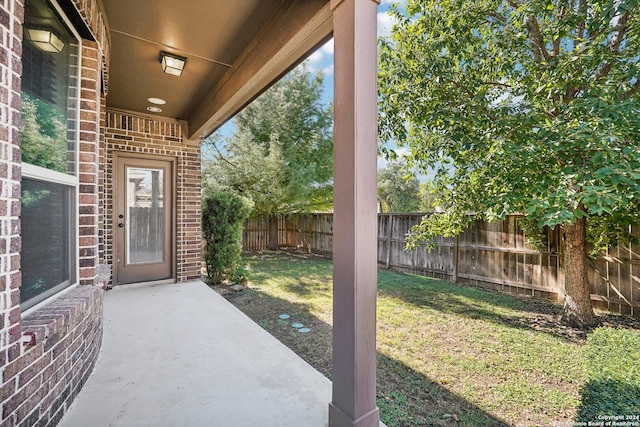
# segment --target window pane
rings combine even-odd
[[[76,184],[66,185],[56,175],[66,174],[73,175],[72,181],[76,182],[76,156],[77,138],[79,42],[49,0],[27,0],[25,4],[24,35],[22,58],[22,112],[21,141],[22,161],[26,164],[35,165],[55,172],[43,172],[35,168],[23,175],[21,229],[22,242],[21,259],[22,273],[21,300],[23,309],[32,306],[68,286],[76,282]]]
[[[75,174],[78,83],[78,58],[79,44],[52,7],[45,0],[27,0],[25,7],[24,39],[22,57],[23,65],[22,88],[22,120],[21,135],[22,161],[64,173]]]
[[[164,194],[163,190],[164,174],[163,169],[146,169],[127,167],[127,225],[128,231],[126,235],[127,239],[127,264],[135,264],[155,262],[162,262],[164,258],[163,224],[164,212],[163,206]]]
[[[22,275],[21,298],[23,302],[30,300],[28,305],[32,305],[40,301],[64,287],[75,282],[75,270],[72,233],[73,227],[72,214],[74,188],[59,184],[24,178],[22,182],[22,213],[21,218],[22,240]]]

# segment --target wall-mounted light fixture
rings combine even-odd
[[[65,45],[63,41],[59,38],[50,30],[36,29],[25,28],[25,38],[42,51],[58,53],[62,51]]]
[[[160,57],[160,61],[164,73],[176,76],[180,76],[182,73],[186,64],[187,58],[167,53],[168,52],[161,51]]]

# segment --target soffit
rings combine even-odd
[[[261,92],[278,77],[300,61],[314,47],[331,34],[331,14],[328,0],[239,0],[235,1],[193,0],[184,1],[166,0],[103,0],[111,32],[110,79],[106,105],[111,108],[147,114],[148,97],[156,97],[166,100],[161,116],[184,120],[188,123],[190,136],[195,137],[209,133]],[[161,50],[188,58],[182,77],[163,74],[159,61]]]

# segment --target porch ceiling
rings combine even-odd
[[[193,140],[212,132],[263,91],[279,77],[296,65],[315,47],[329,37],[332,31],[332,17],[329,0],[192,0],[185,2],[170,0],[103,0],[111,33],[111,55],[107,107],[146,114],[150,96],[167,100],[159,115],[186,121],[188,126],[188,137]],[[164,74],[159,63],[160,50],[188,58],[182,77]]]

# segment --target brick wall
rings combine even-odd
[[[98,191],[100,196],[98,202],[98,256],[100,261],[105,264],[112,265],[112,259],[107,259],[106,252],[105,228],[107,223],[106,218],[106,150],[104,136],[102,130],[106,128],[106,102],[105,97],[102,97],[100,106],[101,110],[99,126],[100,131],[99,138],[99,149],[98,153],[99,157],[98,170]]]
[[[102,290],[95,286],[98,262],[113,264],[112,225],[112,181],[113,151],[120,151],[177,158],[176,186],[176,279],[182,281],[200,277],[200,145],[184,140],[181,123],[113,113],[105,114],[105,93],[107,86],[109,42],[99,3],[95,0],[71,0],[86,23],[95,41],[84,40],[81,60],[78,191],[79,225],[79,284],[84,285],[69,289],[23,316],[20,311],[20,193],[21,171],[19,146],[22,30],[25,0],[0,0],[0,369],[0,427],[13,426],[56,425],[88,377],[96,361],[102,337]]]
[[[13,358],[11,352],[2,370],[2,387],[0,391],[0,398],[2,402],[1,426],[53,426],[57,424],[86,381],[96,362],[102,339],[102,307],[103,291],[98,286],[79,286],[63,294],[44,307],[23,318],[21,323],[23,335],[22,355]],[[18,353],[21,347],[15,347]]]
[[[19,287],[21,282],[20,267],[20,195],[21,170],[20,163],[21,156],[19,146],[21,71],[21,45],[24,4],[22,0],[0,0],[0,97],[0,214],[1,218],[0,237],[0,363],[4,364],[19,351],[20,325],[20,294]],[[0,389],[0,398],[6,392]]]
[[[81,286],[70,289],[54,298],[45,305],[24,315],[20,311],[20,194],[21,172],[19,129],[20,125],[20,97],[22,66],[22,22],[24,18],[24,0],[0,0],[0,427],[15,426],[55,425],[87,379],[96,361],[102,337],[102,290],[95,286]],[[80,284],[94,284],[98,259],[98,155],[102,97],[100,79],[105,76],[108,63],[108,41],[99,6],[95,0],[73,0],[98,42],[83,41],[82,61],[79,161]]]
[[[108,30],[103,15],[107,15],[102,8],[102,4],[96,0],[71,0],[73,4],[87,26],[93,37],[96,42],[96,46],[99,52],[100,69],[102,74],[102,84],[105,95],[107,92],[108,84],[110,49],[110,39],[108,35]]]
[[[98,231],[99,205],[98,167],[99,155],[101,102],[100,83],[100,54],[98,44],[94,42],[84,41],[82,58],[80,104],[79,164],[78,168],[79,190],[79,281],[81,285],[96,285],[97,275],[96,267],[98,263],[98,243],[99,235]]]
[[[200,144],[185,140],[181,123],[176,121],[136,116],[113,111],[106,111],[106,126],[103,131],[104,169],[103,181],[104,195],[104,222],[103,255],[106,263],[114,265],[113,228],[113,151],[176,158],[176,250],[176,281],[183,281],[200,278],[201,252],[201,179]]]

